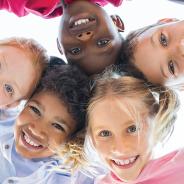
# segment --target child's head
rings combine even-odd
[[[96,150],[112,172],[118,176],[121,180],[128,181],[136,179],[145,165],[146,165],[151,156],[153,147],[156,143],[166,137],[171,132],[175,116],[175,109],[177,105],[177,100],[175,94],[171,91],[165,88],[160,88],[147,83],[141,79],[135,78],[131,76],[118,76],[118,74],[110,71],[110,73],[106,73],[101,79],[97,80],[96,84],[88,109],[88,131]]]
[[[122,31],[124,29],[123,24],[121,20],[118,16],[112,18],[99,6],[89,1],[79,0],[71,3],[72,4],[67,5],[62,16],[59,30],[58,45],[59,49],[66,57],[69,63],[78,65],[81,68],[89,75],[99,73],[104,70],[106,66],[114,64],[121,48],[122,38],[118,31]]]
[[[184,75],[184,21],[180,21],[175,19],[164,19],[155,24],[151,25],[141,29],[134,31],[127,36],[127,40],[123,48],[122,52],[128,52],[128,57],[125,57],[126,61],[129,56],[130,63],[131,61],[146,77],[150,81],[154,83],[161,84],[166,84],[166,82],[172,81],[177,79]]]
[[[15,127],[15,137],[16,149],[18,153],[27,158],[41,158],[48,157],[54,155],[57,149],[63,144],[68,141],[79,131],[84,127],[85,123],[85,109],[87,105],[89,96],[88,79],[83,73],[75,67],[68,65],[60,65],[57,61],[57,65],[50,64],[46,70],[36,90],[33,95],[27,103],[24,109],[17,119]]]
[[[45,49],[35,41],[31,39],[19,38],[10,38],[8,39],[0,40],[0,108],[17,104],[20,100],[28,98],[31,94],[35,88],[38,82],[41,75],[43,69],[48,60]]]

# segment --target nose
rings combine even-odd
[[[128,140],[127,140],[123,138],[124,139],[120,138],[115,140],[114,141],[112,145],[112,153],[116,155],[116,156],[124,154],[129,153],[129,148],[130,150],[131,146]]]
[[[85,31],[87,32],[83,32],[77,35],[77,39],[79,39],[81,41],[88,41],[93,35],[93,31]]]
[[[43,130],[46,128],[44,128],[42,124],[41,126],[41,122],[33,122],[29,124],[28,127],[28,128],[31,132],[31,133],[37,137],[39,137],[39,138],[44,140],[46,137],[46,132]]]

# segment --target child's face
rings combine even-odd
[[[59,41],[62,48],[61,49],[65,55],[69,63],[74,63],[81,67],[89,75],[101,72],[107,66],[114,63],[119,52],[121,45],[121,40],[120,35],[117,28],[108,14],[100,7],[88,1],[83,1],[79,0],[72,3],[65,9],[61,20],[59,36]]]
[[[34,67],[31,60],[30,59],[22,50],[15,47],[9,46],[0,46],[0,108],[10,105],[20,100],[21,99],[26,98],[34,84],[36,75]]]
[[[158,26],[152,28],[146,31],[139,36],[136,48],[134,55],[135,60],[135,64],[144,74],[150,81],[155,83],[162,84],[169,82],[168,79],[175,80],[183,75],[184,75],[184,21],[175,21]]]
[[[94,146],[101,157],[106,163],[112,172],[116,174],[120,179],[125,181],[135,180],[138,176],[143,168],[150,158],[152,144],[152,129],[149,125],[148,118],[148,113],[145,108],[143,103],[140,102],[140,99],[136,98],[125,98],[121,97],[115,98],[111,98],[111,96],[107,96],[106,98],[96,103],[93,108],[89,115],[89,126],[91,133]],[[140,117],[139,122],[137,117]],[[132,104],[133,106],[129,105]]]
[[[54,151],[62,144],[64,143],[74,130],[76,125],[74,120],[71,117],[66,107],[55,95],[45,92],[40,92],[32,97],[28,102],[24,109],[17,119],[15,127],[15,137],[16,149],[18,153],[25,157],[30,159],[35,158],[41,158],[48,157],[54,155]]]

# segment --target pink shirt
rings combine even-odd
[[[62,5],[61,4],[61,0],[0,0],[0,9],[3,9],[13,13],[20,17],[25,16],[30,13],[40,16],[44,18],[53,18],[62,15],[63,11]],[[123,0],[91,0],[91,2],[97,3],[103,6],[109,3],[113,4],[115,6],[120,6]],[[65,2],[69,4],[70,3],[74,1],[75,0],[65,0]]]
[[[148,164],[143,170],[137,179],[133,182],[128,182],[128,184],[184,184],[184,149],[181,149],[168,154],[160,158],[153,160],[151,160]],[[122,181],[112,173],[110,173],[107,175],[98,177],[95,181],[95,184],[127,184],[127,182]]]

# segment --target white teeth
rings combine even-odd
[[[76,26],[83,24],[87,24],[89,21],[89,19],[80,19],[74,22],[75,27]]]
[[[119,160],[113,159],[114,162],[118,165],[127,165],[134,162],[136,158],[137,157],[131,157],[131,158],[123,160]]]
[[[24,135],[24,138],[27,143],[33,146],[38,147],[39,145],[35,143],[31,140],[30,139],[27,135]]]

